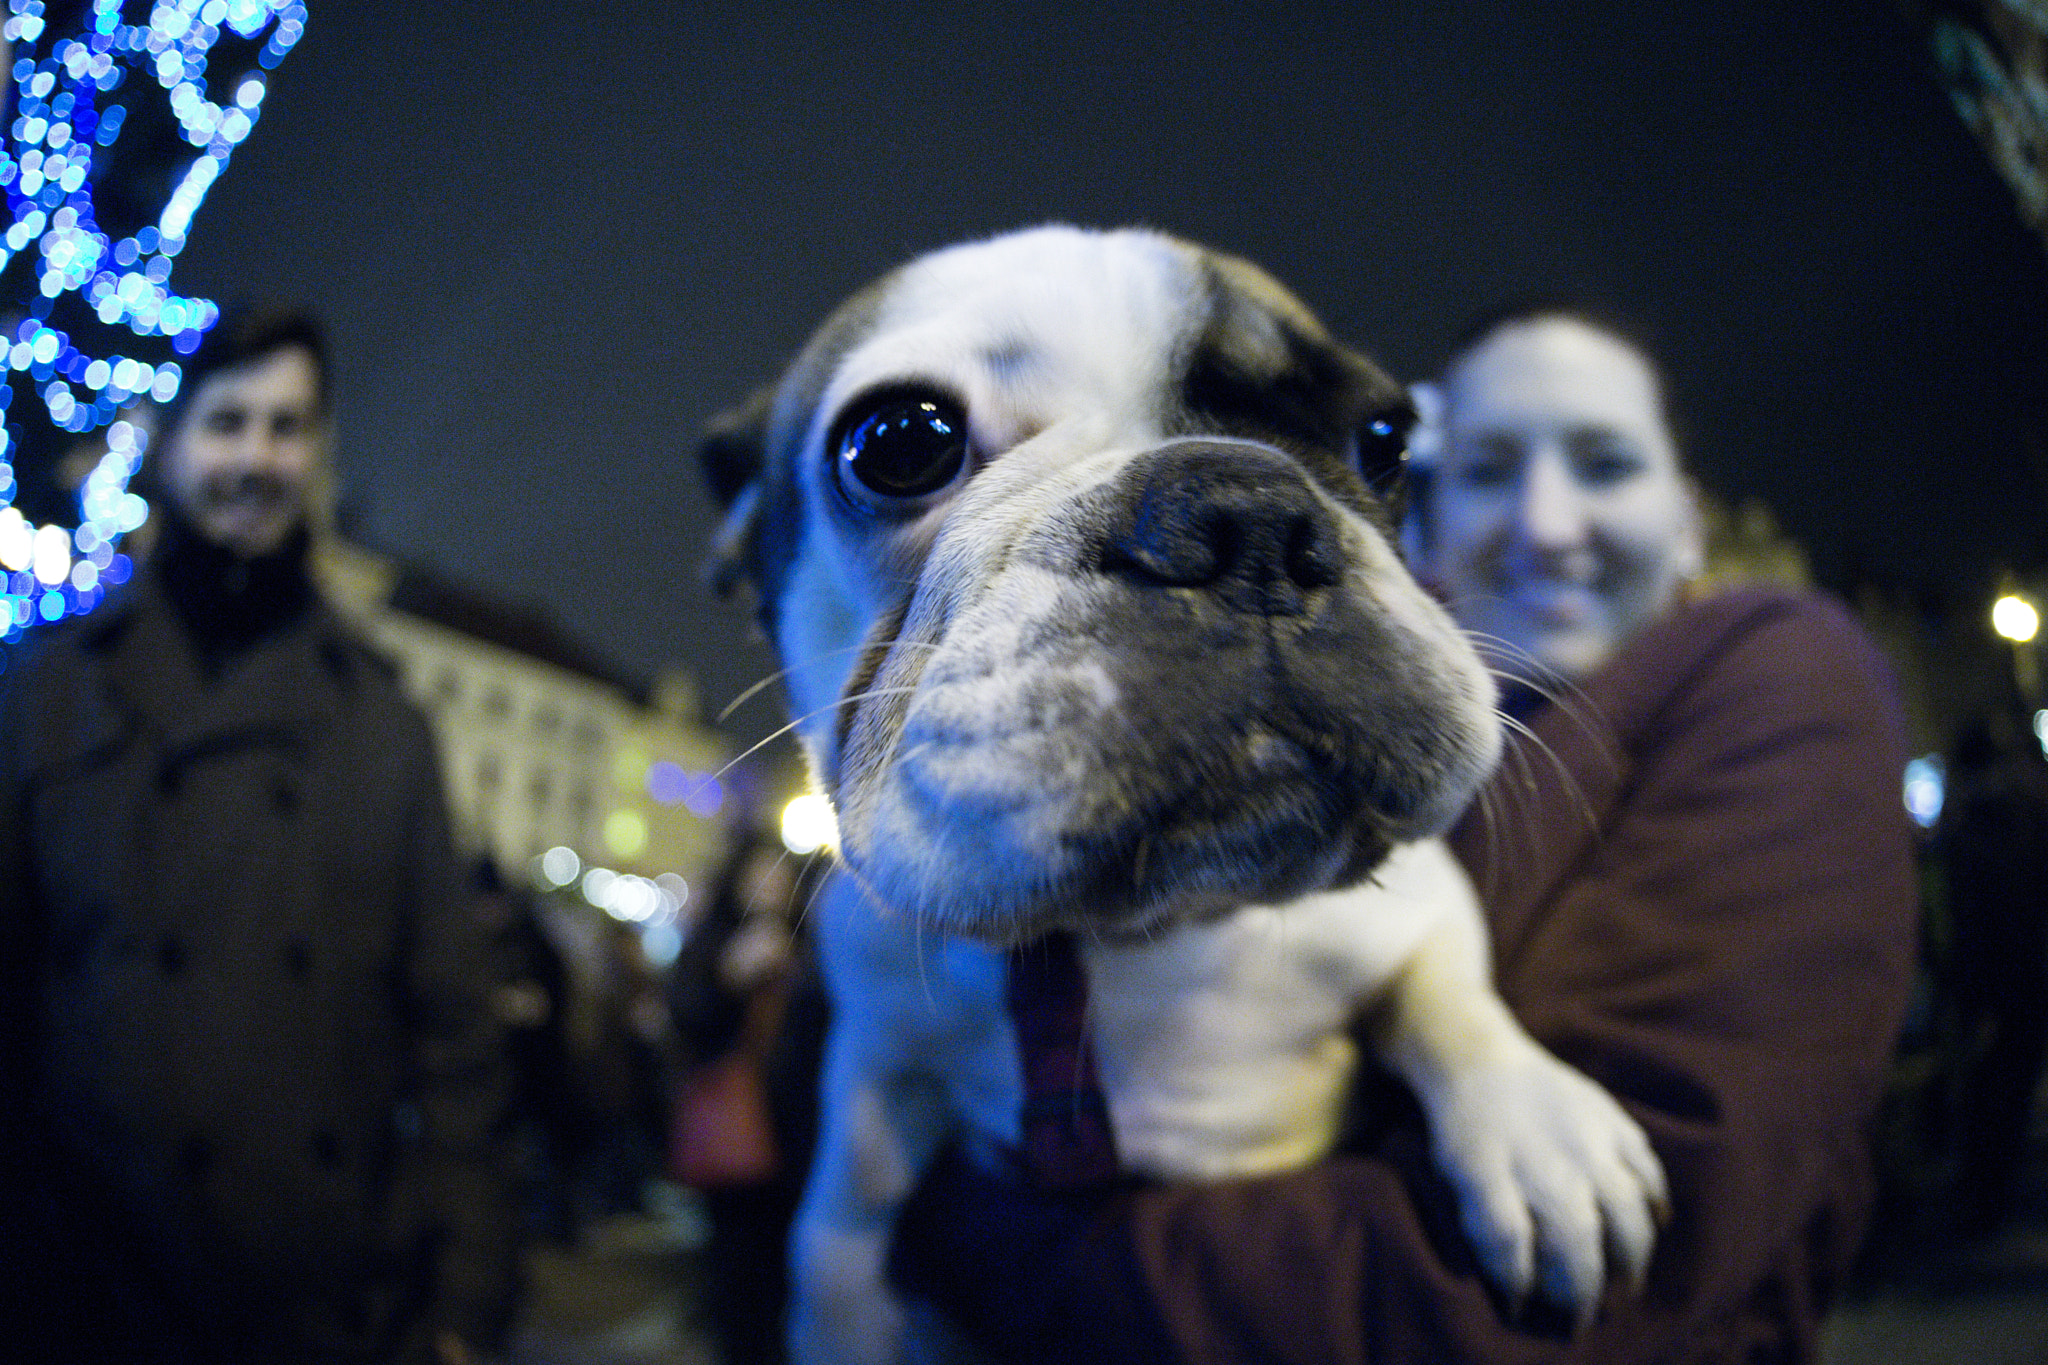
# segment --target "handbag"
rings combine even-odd
[[[674,1087],[665,1166],[668,1177],[677,1183],[700,1189],[756,1184],[772,1179],[781,1165],[764,1080],[766,1056],[780,1025],[791,983],[784,976],[761,986],[749,999],[740,1036],[733,1047],[716,1059],[688,1068]]]

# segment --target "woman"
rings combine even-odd
[[[1457,350],[1444,378],[1441,455],[1416,504],[1417,565],[1494,658],[1506,710],[1527,730],[1452,841],[1489,906],[1501,991],[1537,1038],[1610,1088],[1644,1124],[1668,1170],[1674,1203],[1646,1286],[1614,1286],[1597,1320],[1579,1332],[1543,1304],[1499,1305],[1478,1276],[1416,1122],[1394,1122],[1311,1171],[1199,1188],[1136,1187],[1097,1199],[1030,1196],[951,1162],[929,1179],[898,1231],[898,1275],[1004,1358],[1229,1361],[1592,1362],[1813,1360],[1822,1311],[1857,1240],[1869,1192],[1865,1128],[1877,1102],[1909,982],[1914,910],[1894,702],[1875,653],[1840,608],[1813,596],[1755,589],[1692,601],[1685,588],[1702,566],[1700,527],[1652,362],[1616,331],[1570,310],[1540,308],[1494,318]]]

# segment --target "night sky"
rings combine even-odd
[[[541,604],[629,671],[688,665],[713,711],[770,667],[738,612],[710,601],[696,580],[711,517],[691,459],[698,424],[775,370],[837,298],[911,254],[955,239],[1046,220],[1159,226],[1258,259],[1397,376],[1425,377],[1468,316],[1527,292],[1589,293],[1635,316],[1664,342],[1702,479],[1722,496],[1766,498],[1837,588],[1864,576],[1901,589],[1975,591],[2000,565],[2048,560],[2048,259],[1934,80],[1920,44],[1886,2],[1828,6],[1829,20],[1754,1],[1528,8],[1498,0],[1422,5],[1017,5],[503,4],[312,0],[307,35],[276,73],[260,124],[200,213],[175,284],[223,299],[305,299],[329,318],[337,350],[344,495],[363,539],[506,596]],[[765,732],[775,708],[761,700],[735,718],[739,734]]]

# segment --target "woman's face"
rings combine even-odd
[[[1656,377],[1635,349],[1600,330],[1570,319],[1548,318],[1501,327],[1464,355],[1445,378],[1442,454],[1432,492],[1431,540],[1422,565],[1458,618],[1506,673],[1580,679],[1603,664],[1632,632],[1670,604],[1679,586],[1702,567],[1702,547],[1696,507],[1662,415]]]

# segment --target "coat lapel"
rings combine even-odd
[[[334,651],[324,648],[333,624],[322,606],[314,606],[313,629],[289,629],[264,640],[228,663],[218,678],[205,679],[196,650],[158,584],[146,578],[114,654],[110,683],[119,707],[140,718],[145,732],[157,741],[161,758],[168,768],[210,752],[253,745],[304,744],[333,720],[341,704],[338,678],[329,663]]]

